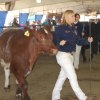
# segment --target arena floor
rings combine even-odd
[[[33,71],[29,76],[27,79],[29,85],[29,89],[28,91],[31,98],[31,100],[51,100],[51,96],[54,85],[57,79],[57,78],[60,68],[58,64],[56,62],[55,56],[41,56],[37,62]],[[79,70],[76,71],[78,78],[78,79],[80,86],[84,92],[88,95],[92,95],[96,97],[95,100],[100,100],[100,53],[96,54],[93,61],[90,66],[89,59],[89,53],[87,50],[87,62],[85,63],[82,62],[82,58],[81,56],[80,62],[80,66]],[[9,91],[5,91],[3,87],[4,85],[4,74],[3,69],[4,68],[0,67],[0,100],[15,100],[15,89],[16,91],[15,79],[13,75],[11,73],[10,81],[11,87]],[[74,94],[72,90],[68,81],[68,80],[64,83],[63,90],[62,89],[61,95],[63,99],[64,100],[77,100],[77,99]]]

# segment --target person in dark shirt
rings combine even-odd
[[[86,96],[84,92],[81,89],[79,85],[77,80],[77,76],[73,65],[73,57],[74,59],[73,55],[76,49],[76,44],[77,44],[81,45],[86,43],[88,42],[92,42],[93,40],[92,36],[91,38],[90,36],[86,42],[84,39],[85,38],[80,38],[79,34],[77,34],[77,30],[75,28],[73,24],[75,22],[75,18],[74,13],[72,10],[67,10],[63,13],[62,18],[62,25],[60,25],[58,26],[53,34],[54,34],[54,42],[58,49],[58,51],[56,55],[57,63],[60,65],[61,69],[57,80],[54,88],[52,94],[52,100],[61,100],[60,96],[60,92],[62,89],[62,87],[66,79],[69,79],[70,84],[75,94],[79,100],[93,100],[93,97],[89,96]]]
[[[98,43],[98,47],[96,52],[96,54],[98,50],[100,53],[100,20],[99,18],[97,24],[97,28],[98,40],[97,38]]]
[[[91,49],[89,44],[88,47],[89,49],[90,47],[90,54],[91,52],[90,56],[89,61],[93,61],[93,60],[95,56],[93,55],[97,55],[98,49],[98,45],[99,37],[100,27],[98,22],[96,21],[98,20],[92,21],[90,20],[86,28],[87,28],[87,32],[89,36],[90,34],[93,38],[93,42],[91,44]],[[86,49],[86,48],[85,47],[85,49]]]
[[[17,19],[15,17],[13,20],[12,26],[15,27],[20,27],[20,25],[18,23]]]

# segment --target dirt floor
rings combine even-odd
[[[29,76],[27,79],[29,85],[29,89],[28,91],[31,98],[31,100],[51,100],[51,96],[54,85],[57,79],[58,74],[60,70],[60,68],[58,64],[56,62],[55,56],[41,56],[37,62],[33,71]],[[82,56],[80,59],[80,66],[79,70],[76,70],[77,75],[80,86],[84,92],[88,95],[92,95],[96,96],[96,99],[94,100],[100,100],[100,53],[96,54],[93,61],[90,65],[89,60],[89,53],[87,50],[87,62],[85,63],[82,62]],[[11,87],[9,91],[5,91],[3,87],[4,87],[4,74],[3,69],[4,68],[0,67],[0,100],[15,100],[15,89],[16,91],[15,79],[13,75],[11,73],[10,81]],[[72,90],[68,81],[67,79],[64,85],[61,94],[63,100],[77,100],[77,99],[74,94]]]

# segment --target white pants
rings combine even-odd
[[[69,53],[67,53],[59,51],[58,52],[56,56],[58,64],[61,66],[61,70],[59,74],[58,79],[53,90],[52,95],[52,100],[55,100],[60,99],[60,92],[62,89],[62,87],[66,79],[68,78],[71,86],[74,92],[79,100],[86,100],[87,97],[80,88],[78,82],[77,83],[77,78],[73,64],[73,56]]]
[[[79,65],[80,52],[82,47],[83,46],[76,45],[76,51],[74,55],[74,65],[75,69],[78,69]]]

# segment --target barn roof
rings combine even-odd
[[[58,12],[62,12],[66,10],[67,9],[71,9],[75,11],[75,12],[82,13],[86,12],[87,13],[95,13],[100,12],[100,0],[41,0],[41,3],[36,3],[36,0],[0,0],[0,10],[6,10],[10,7],[8,6],[12,7],[11,10],[17,10],[24,9],[28,8],[29,11],[37,12],[38,11],[45,11]],[[10,2],[10,6],[9,4]]]

